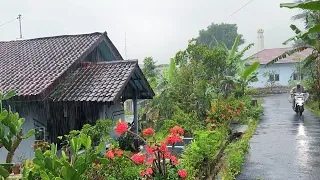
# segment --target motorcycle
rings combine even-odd
[[[298,115],[302,116],[302,114],[304,111],[304,106],[306,99],[306,97],[304,97],[308,94],[306,93],[294,93],[293,96],[294,94],[295,103],[292,108],[293,108],[293,109]]]

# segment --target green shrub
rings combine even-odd
[[[209,163],[213,161],[217,152],[217,151],[227,136],[224,134],[218,131],[211,131],[202,130],[194,132],[194,141],[188,145],[187,149],[186,149],[185,153],[182,154],[182,157],[183,161],[181,162],[183,167],[188,171],[189,175],[189,177],[194,177],[198,176],[199,171],[201,171],[201,167],[202,163]]]

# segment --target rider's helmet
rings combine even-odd
[[[301,88],[301,82],[297,82],[296,86],[297,90],[299,90],[300,92]]]

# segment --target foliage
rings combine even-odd
[[[237,32],[237,25],[235,24],[224,24],[226,23],[216,24],[213,23],[209,26],[208,26],[206,30],[200,30],[198,39],[199,43],[204,44],[211,46],[213,46],[217,45],[217,43],[221,42],[225,44],[228,49],[231,49],[234,41],[238,35],[240,38],[239,45],[242,45],[245,41],[242,37],[242,35],[239,35]]]
[[[273,64],[281,59],[291,55],[297,52],[303,51],[308,48],[312,49],[312,54],[305,58],[305,67],[310,67],[310,65],[314,65],[316,67],[315,71],[311,73],[312,79],[313,84],[311,84],[312,89],[316,94],[318,99],[319,105],[318,105],[320,110],[320,90],[319,92],[320,86],[320,59],[319,55],[320,49],[319,43],[320,25],[319,17],[320,9],[320,5],[319,1],[303,1],[305,2],[291,3],[286,3],[280,4],[280,7],[291,8],[289,9],[297,8],[309,13],[306,13],[311,16],[311,22],[308,16],[305,23],[307,30],[303,33],[297,26],[293,25],[290,26],[293,31],[297,34],[283,43],[286,44],[291,41],[298,41],[305,46],[298,47],[288,51],[282,54],[265,65],[268,66]]]
[[[249,151],[250,147],[250,143],[249,141],[255,130],[258,124],[259,120],[257,119],[251,122],[249,126],[249,131],[245,134],[243,136],[240,140],[230,143],[225,150],[226,155],[227,153],[226,160],[226,166],[224,169],[223,175],[223,179],[229,180],[233,180],[237,178],[235,177],[241,172],[241,168],[243,164],[245,157],[246,153]]]
[[[142,70],[144,75],[145,75],[149,83],[153,89],[157,86],[157,78],[158,70],[156,68],[155,62],[152,57],[146,57],[143,62],[144,62],[144,66]]]
[[[271,92],[272,90],[276,85],[276,82],[275,75],[280,73],[276,70],[269,70],[265,72],[264,71],[263,76],[266,80],[267,78],[266,85],[266,86],[270,88]]]
[[[95,125],[93,126],[89,124],[85,124],[82,128],[81,130],[74,130],[70,131],[70,133],[66,135],[57,137],[61,140],[64,139],[64,146],[69,146],[70,144],[70,140],[75,137],[79,137],[83,135],[84,133],[86,136],[90,136],[92,141],[92,146],[96,146],[100,144],[99,143],[104,141],[109,140],[110,133],[112,122],[111,120],[97,120]]]
[[[201,167],[213,161],[215,157],[216,152],[226,138],[226,134],[224,134],[218,131],[199,130],[194,133],[194,141],[190,144],[188,146],[184,154],[182,154],[183,162],[182,160],[182,165],[188,172],[190,177],[200,177],[202,176]]]
[[[21,128],[24,122],[24,118],[20,118],[18,113],[12,113],[10,105],[8,110],[4,108],[3,107],[3,101],[6,101],[15,96],[15,92],[14,91],[10,91],[6,93],[4,93],[0,92],[0,148],[4,147],[8,152],[7,155],[6,159],[6,163],[12,163],[13,157],[16,150],[19,146],[23,139],[27,139],[28,138],[34,134],[34,130],[30,130],[27,134],[23,135],[22,128]],[[0,177],[6,177],[10,174],[9,173],[5,168],[0,165]],[[6,135],[6,129],[8,129],[8,133]]]
[[[245,113],[247,110],[246,103],[235,99],[231,97],[225,101],[223,100],[218,100],[211,104],[211,108],[210,111],[207,111],[207,119],[205,120],[207,124],[208,129],[210,130],[218,128],[227,128],[231,120],[245,121],[247,116],[244,116],[247,114]]]

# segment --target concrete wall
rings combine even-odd
[[[268,76],[267,78],[263,77],[263,73],[268,71],[270,70],[274,70],[278,71],[279,75],[279,81],[276,81],[276,85],[287,86],[289,86],[289,81],[291,76],[295,70],[296,68],[295,64],[275,64],[265,68],[263,66],[265,65],[261,65],[258,70],[259,73],[258,76],[259,81],[254,83],[251,83],[250,86],[257,88],[266,87],[266,84],[268,80]]]

